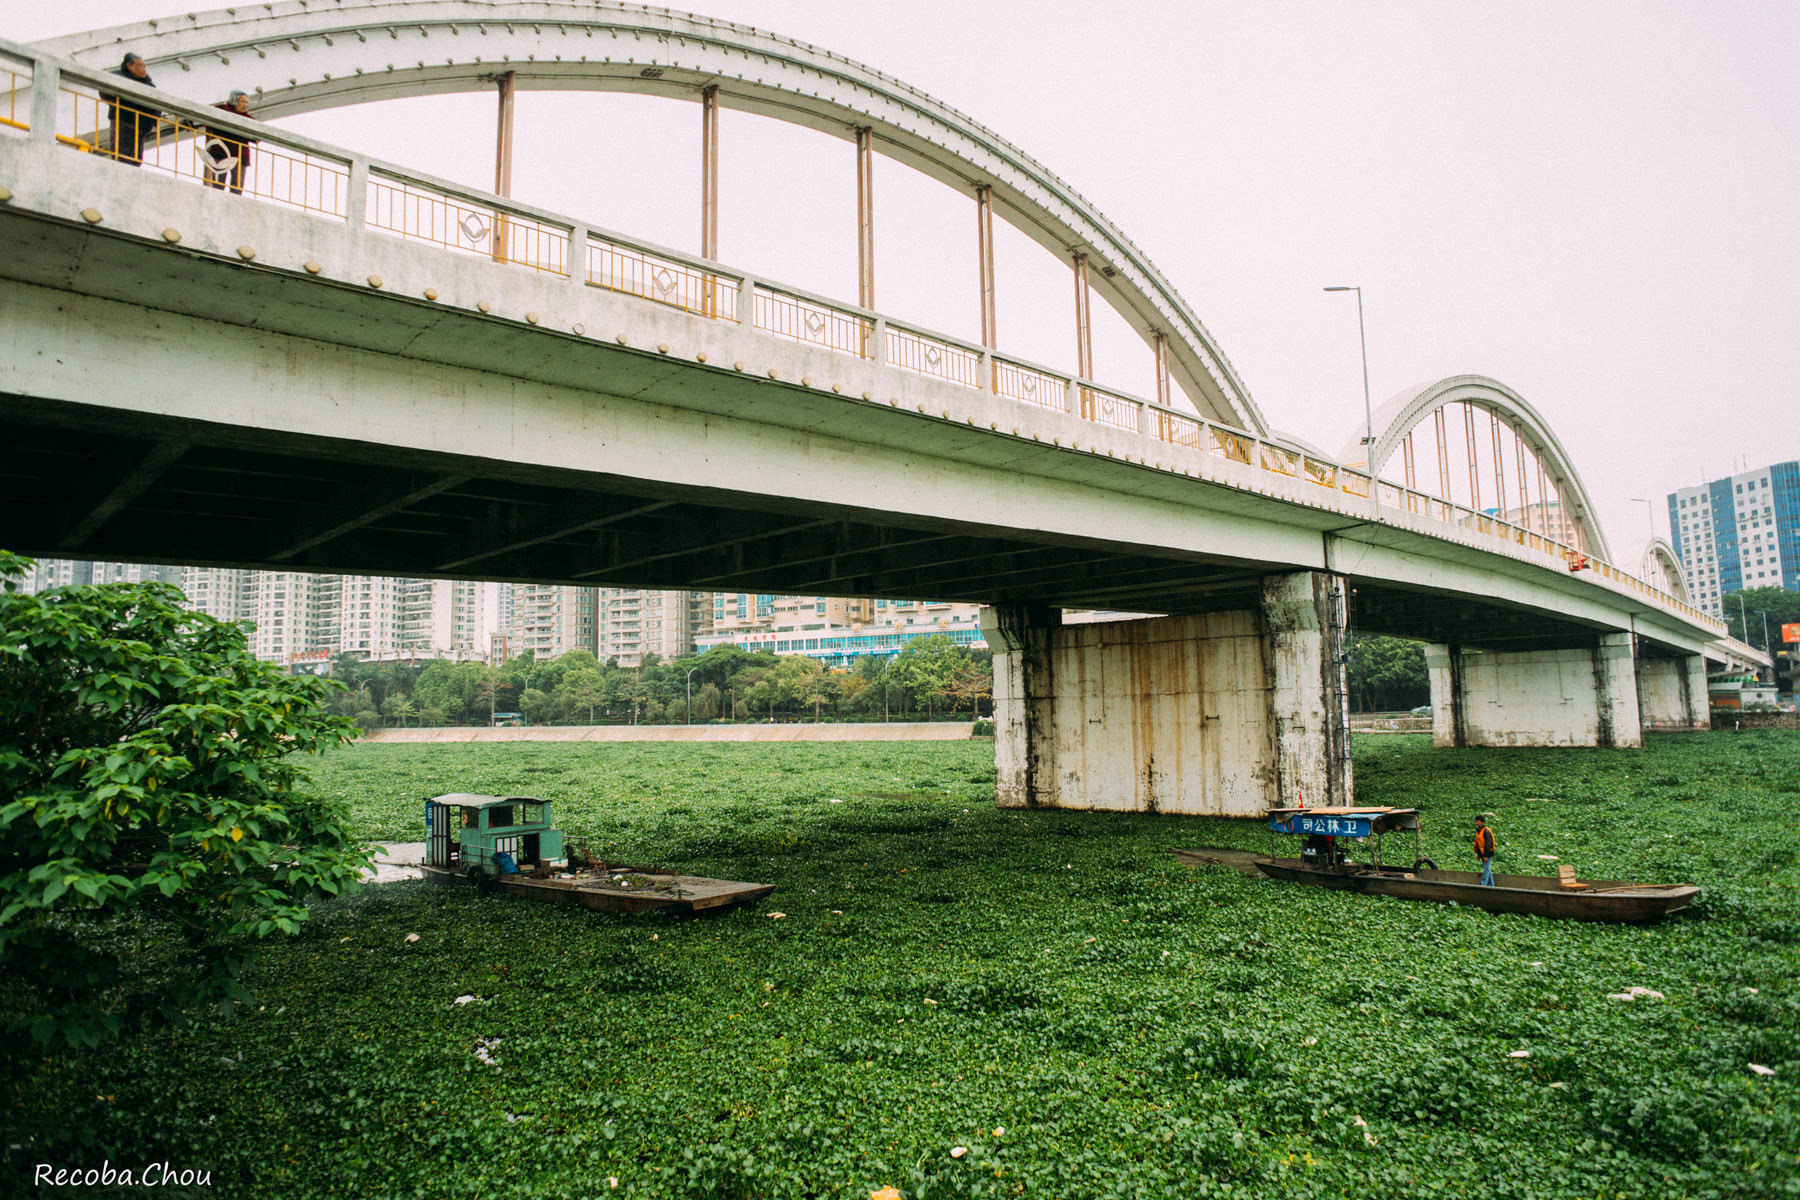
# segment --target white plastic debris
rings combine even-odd
[[[1550,854],[1538,854],[1537,859],[1544,861],[1558,861],[1558,856]]]
[[[1541,960],[1533,960],[1527,964],[1534,967],[1538,966],[1543,966],[1544,962]]]
[[[787,915],[783,912],[771,912],[765,915],[767,915],[769,919],[783,919]]]
[[[993,1132],[993,1136],[997,1138],[1004,1136],[1005,1131],[1004,1127],[996,1127]]]
[[[1318,1041],[1317,1036],[1308,1036],[1303,1039],[1303,1044],[1309,1046],[1316,1045]]]
[[[843,800],[839,799],[829,799],[828,803],[839,804],[843,803]]]
[[[1362,1135],[1366,1145],[1372,1147],[1376,1145],[1378,1140],[1370,1131],[1365,1120],[1359,1115],[1353,1118],[1353,1125],[1362,1130]]]
[[[1634,986],[1626,990],[1633,996],[1659,1000],[1664,999],[1664,994],[1656,990],[1640,986]]]
[[[1606,998],[1613,1000],[1630,1002],[1635,1000],[1636,996],[1628,991],[1623,993],[1609,993]]]
[[[1556,1081],[1549,1084],[1550,1089],[1560,1090],[1565,1089],[1567,1085],[1564,1081]]]
[[[1531,1052],[1528,1050],[1521,1049],[1509,1052],[1508,1058],[1519,1059],[1525,1059],[1531,1057]]]
[[[481,1037],[477,1039],[473,1053],[476,1058],[485,1064],[498,1067],[497,1061],[492,1057],[490,1050],[499,1045],[502,1039]]]
[[[474,1002],[479,998],[472,994],[465,994],[457,997],[452,1002],[457,1005],[463,1005]]]
[[[958,1145],[949,1152],[952,1158],[961,1159],[967,1152],[967,1147]]]
[[[616,1189],[619,1185],[618,1177],[614,1176],[608,1176],[608,1187]]]
[[[1758,995],[1759,993],[1758,988],[1746,986],[1743,991],[1750,995]]]
[[[1765,1065],[1756,1063],[1749,1063],[1748,1066],[1752,1072],[1760,1076],[1773,1076],[1777,1074],[1776,1070]]]
[[[404,938],[405,942],[409,944],[418,942],[421,936],[416,933],[410,933]]]

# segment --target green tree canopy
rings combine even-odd
[[[1723,615],[1732,636],[1760,649],[1781,650],[1781,625],[1800,623],[1800,592],[1778,587],[1760,587],[1726,594],[1722,599]],[[1769,645],[1764,644],[1766,626]],[[1745,617],[1749,620],[1746,630]]]
[[[25,994],[23,1025],[43,1045],[95,1043],[143,1017],[174,1018],[185,1008],[239,998],[238,978],[254,940],[299,929],[311,894],[354,891],[370,856],[350,833],[347,809],[306,794],[301,759],[351,738],[352,724],[322,707],[334,684],[310,676],[291,677],[250,654],[244,629],[181,607],[181,592],[162,583],[60,588],[32,597],[17,589],[31,562],[0,550],[0,975]],[[155,955],[125,954],[109,931],[122,917],[139,923],[137,946],[150,925]]]
[[[1392,711],[1412,708],[1429,702],[1430,690],[1422,643],[1405,639],[1359,633],[1351,640],[1349,678],[1353,696],[1360,704],[1360,711]]]

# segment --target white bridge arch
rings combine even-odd
[[[596,0],[280,0],[151,20],[47,40],[40,47],[93,69],[111,69],[128,52],[143,56],[166,90],[199,101],[221,100],[234,88],[253,93],[258,117],[276,117],[370,101],[492,88],[497,74],[513,72],[519,89],[620,91],[698,100],[702,89],[717,86],[718,103],[853,140],[866,128],[883,153],[961,191],[990,187],[994,211],[1058,256],[1087,255],[1091,284],[1151,346],[1166,338],[1168,372],[1203,416],[1265,436],[1269,427],[1239,377],[1193,311],[1128,237],[1050,170],[972,119],[880,71],[816,47],[754,28],[666,9]]]
[[[1663,588],[1684,603],[1693,604],[1692,598],[1682,565],[1672,545],[1662,536],[1654,536],[1647,542],[1639,566],[1639,577]]]
[[[1518,437],[1522,445],[1535,456],[1562,506],[1564,516],[1579,532],[1581,547],[1609,562],[1612,556],[1588,493],[1568,453],[1547,422],[1524,398],[1501,382],[1480,375],[1460,375],[1404,390],[1373,412],[1374,447],[1366,457],[1371,475],[1379,477],[1386,464],[1402,447],[1409,434],[1434,413],[1454,403],[1489,412]],[[1365,461],[1360,430],[1340,454],[1344,462],[1356,463]]]

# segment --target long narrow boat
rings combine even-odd
[[[1465,904],[1487,911],[1611,923],[1650,923],[1687,908],[1700,889],[1690,884],[1663,885],[1611,880],[1576,880],[1573,869],[1564,865],[1557,876],[1494,875],[1492,886],[1484,885],[1478,873],[1442,870],[1422,853],[1420,813],[1415,809],[1374,806],[1270,810],[1270,835],[1296,835],[1304,838],[1301,858],[1258,857],[1253,864],[1264,876],[1288,882],[1430,902]],[[1384,834],[1413,832],[1413,861],[1411,869],[1380,862]],[[1365,843],[1372,855],[1369,863],[1349,862],[1344,851],[1349,841]]]
[[[775,885],[723,880],[664,872],[627,869],[591,871],[584,869],[473,876],[451,869],[423,864],[420,871],[428,881],[453,885],[478,885],[497,892],[545,902],[573,905],[592,911],[635,913],[654,911],[701,912],[757,903],[772,893]]]
[[[1254,865],[1268,878],[1366,894],[1389,895],[1412,900],[1469,905],[1493,913],[1511,913],[1597,922],[1638,924],[1654,922],[1687,908],[1699,889],[1690,884],[1647,884],[1624,881],[1584,880],[1581,890],[1566,889],[1558,877],[1494,874],[1494,886],[1482,886],[1479,873],[1425,869],[1333,867],[1314,867],[1296,858],[1257,858]]]

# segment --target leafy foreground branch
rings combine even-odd
[[[346,807],[307,795],[299,758],[349,740],[355,727],[321,709],[330,683],[289,675],[252,657],[242,628],[180,607],[180,592],[161,583],[64,588],[28,597],[17,586],[30,561],[0,550],[0,969],[13,1033],[27,1029],[41,1046],[96,1044],[143,1018],[167,1020],[202,1004],[231,1008],[253,942],[301,928],[309,895],[354,892],[369,856],[350,832]]]

